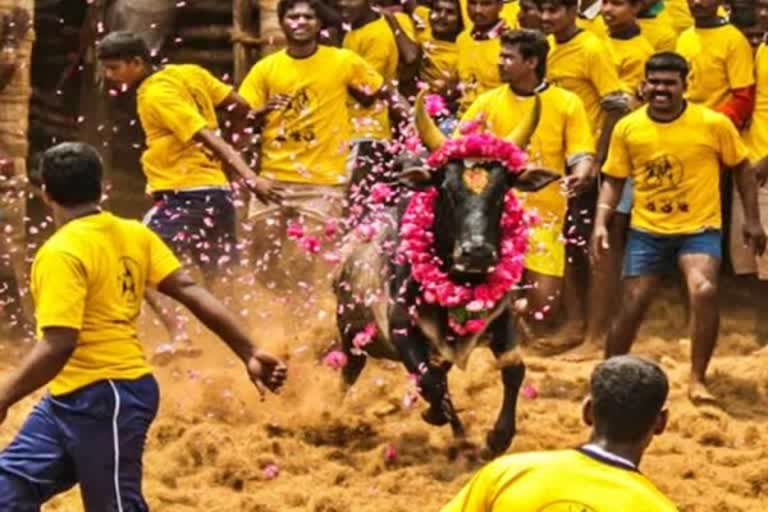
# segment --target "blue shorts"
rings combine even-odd
[[[630,229],[628,233],[623,272],[624,277],[634,277],[675,272],[678,267],[679,256],[686,254],[702,254],[709,255],[718,260],[722,260],[722,231],[713,229],[691,234],[666,236],[652,234],[641,230]]]
[[[238,259],[236,228],[236,211],[230,190],[211,188],[198,190],[157,192],[153,194],[155,204],[145,217],[144,222],[164,240],[180,258],[187,258],[197,265],[207,274],[215,274],[223,267],[237,263]]]
[[[630,178],[625,181],[621,197],[619,203],[616,208],[616,212],[621,213],[627,215],[631,214],[632,209],[634,200],[634,187],[633,180]]]
[[[79,483],[86,511],[110,511],[139,512],[149,510],[141,491],[143,451],[147,432],[156,415],[159,402],[158,384],[152,375],[135,380],[113,380],[97,382],[65,395],[54,397],[47,395],[34,408],[13,441],[0,455],[0,511],[27,512],[39,512],[41,504]]]

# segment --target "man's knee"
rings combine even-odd
[[[713,280],[703,277],[693,282],[690,287],[689,292],[691,302],[695,303],[702,302],[712,302],[717,299],[718,291],[718,286]]]

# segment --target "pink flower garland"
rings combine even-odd
[[[504,199],[504,209],[501,219],[501,259],[485,283],[471,287],[454,283],[441,268],[443,263],[433,250],[434,236],[432,229],[434,221],[434,206],[439,192],[434,187],[421,192],[415,192],[410,200],[403,217],[400,230],[401,241],[398,251],[410,264],[412,277],[421,285],[423,301],[452,309],[453,315],[449,315],[449,324],[453,331],[460,335],[481,332],[486,326],[485,318],[498,303],[521,279],[524,266],[524,256],[528,246],[528,230],[536,221],[536,216],[525,211],[513,190],[508,191]],[[470,318],[456,318],[466,315]]]
[[[451,160],[469,158],[493,160],[498,161],[513,173],[520,173],[526,164],[526,153],[512,143],[499,138],[489,133],[469,133],[459,138],[446,140],[442,146],[431,154],[427,160],[427,164],[433,168],[438,168],[443,166]]]

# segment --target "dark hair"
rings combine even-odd
[[[102,192],[102,161],[96,149],[87,144],[76,142],[65,142],[57,145],[45,151],[42,156],[40,166],[40,174],[48,196],[57,203],[66,207],[72,207],[100,200]]]
[[[97,45],[97,56],[99,60],[112,59],[130,60],[134,58],[140,58],[145,62],[149,62],[151,57],[149,49],[146,42],[138,35],[134,33],[126,31],[115,31],[104,37]]]
[[[684,82],[686,80],[689,72],[688,62],[680,55],[674,52],[658,52],[651,56],[645,63],[645,72],[646,78],[651,72],[660,71],[671,71],[678,72],[683,80]]]
[[[729,17],[730,23],[738,28],[743,29],[754,27],[758,24],[754,5],[750,3],[749,5],[734,4],[731,10]]]
[[[523,29],[518,30],[510,30],[503,33],[501,39],[502,45],[507,46],[516,46],[524,59],[537,58],[537,62],[536,72],[539,79],[543,79],[546,74],[546,65],[547,57],[550,47],[546,37],[543,33],[537,30]]]
[[[316,15],[319,19],[321,15],[321,10],[318,4],[319,0],[279,0],[277,7],[278,20],[282,21],[286,14],[288,10],[292,8],[301,3],[305,3],[309,5],[314,11]]]
[[[556,6],[561,6],[567,9],[574,7],[578,7],[579,0],[533,0],[540,10],[544,4],[552,4]]]
[[[615,442],[636,442],[641,440],[652,430],[668,396],[669,386],[667,378],[663,370],[653,362],[634,356],[615,356],[601,363],[593,371],[590,383],[590,391],[596,432]]]

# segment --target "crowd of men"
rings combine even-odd
[[[663,431],[667,385],[663,372],[649,362],[620,356],[627,353],[663,276],[681,270],[688,305],[692,354],[688,397],[696,403],[716,401],[706,386],[706,372],[716,344],[719,322],[718,287],[725,247],[736,272],[768,276],[759,186],[768,178],[768,85],[764,84],[768,55],[762,34],[768,30],[768,2],[736,0],[724,7],[718,0],[601,0],[579,3],[575,0],[438,0],[400,4],[367,0],[280,0],[277,11],[287,47],[258,61],[236,90],[196,64],[155,65],[145,40],[130,32],[113,32],[98,42],[97,55],[109,88],[136,95],[137,113],[147,139],[141,162],[154,203],[142,226],[100,210],[102,162],[92,148],[73,142],[46,151],[41,165],[43,194],[60,228],[36,255],[31,280],[41,341],[0,390],[0,421],[12,404],[50,381],[50,390],[0,460],[0,489],[11,510],[28,510],[79,481],[88,510],[146,510],[140,490],[142,453],[146,432],[157,410],[157,388],[138,344],[135,323],[144,296],[177,341],[186,339],[155,289],[181,303],[225,341],[242,360],[255,384],[276,391],[286,378],[284,364],[258,349],[226,308],[182,271],[177,257],[200,268],[207,284],[219,283],[242,260],[232,184],[244,185],[252,194],[247,216],[269,227],[282,247],[297,225],[331,234],[329,227],[360,215],[374,183],[392,181],[396,156],[408,146],[413,96],[423,87],[444,98],[434,115],[447,136],[477,129],[503,137],[539,103],[539,121],[527,149],[530,165],[562,174],[562,179],[522,199],[541,219],[531,233],[524,283],[516,309],[519,330],[533,341],[568,338],[584,342],[575,357],[602,347],[610,360],[597,368],[584,418],[596,427],[592,442],[576,452],[502,460],[481,471],[447,510],[497,510],[524,503],[500,490],[531,466],[570,467],[575,474],[598,473],[615,489],[635,488],[626,510],[674,510],[652,487],[638,492],[636,467],[653,434]],[[90,453],[115,453],[108,472],[95,470]],[[542,495],[530,492],[531,508],[545,506]],[[576,506],[595,503],[592,497],[571,498]],[[629,477],[605,476],[608,465]],[[607,503],[616,503],[617,493],[607,492]],[[622,413],[636,401],[631,417]],[[87,438],[89,450],[76,449]],[[280,272],[282,259],[270,262]]]

